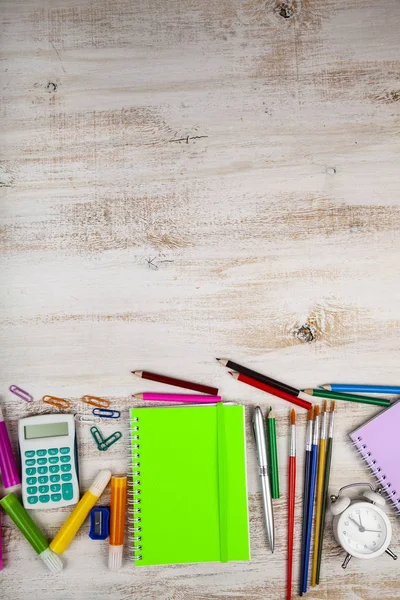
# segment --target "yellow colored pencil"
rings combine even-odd
[[[320,538],[321,519],[323,498],[324,477],[325,467],[326,445],[327,415],[327,400],[324,400],[323,415],[321,429],[321,433],[319,445],[318,467],[317,476],[316,509],[315,530],[314,546],[312,570],[312,578],[311,582],[312,586],[316,586],[318,557]]]

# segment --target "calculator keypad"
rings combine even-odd
[[[28,504],[33,505],[38,503],[47,504],[50,500],[53,502],[59,502],[63,499],[67,501],[72,499],[73,495],[73,491],[71,468],[71,463],[70,448],[66,447],[59,448],[41,449],[36,451],[32,450],[25,452],[26,480],[28,487],[26,489],[28,496]],[[60,466],[62,474],[61,477],[56,473],[60,473]],[[37,473],[40,477],[34,477]],[[37,482],[41,485],[36,486]],[[46,475],[50,472],[50,476]],[[51,485],[47,485],[50,481]]]

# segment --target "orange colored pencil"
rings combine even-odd
[[[295,502],[296,480],[296,414],[294,409],[291,409],[291,416],[290,441],[289,464],[289,474],[288,497],[288,549],[287,572],[287,600],[291,600],[292,584],[293,553],[294,533],[294,516]]]

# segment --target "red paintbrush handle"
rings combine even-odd
[[[289,477],[288,500],[288,549],[287,572],[287,600],[291,600],[292,577],[293,555],[294,525],[295,494],[296,480],[296,457],[290,455],[289,460]]]
[[[287,393],[283,391],[253,379],[242,374],[239,374],[238,380],[261,390],[288,401],[300,407],[304,408],[308,410],[312,408],[312,404],[293,395]]]

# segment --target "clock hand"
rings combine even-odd
[[[368,532],[372,532],[381,533],[381,531],[379,530],[374,530],[364,529],[364,531]]]
[[[363,527],[361,519],[361,517],[359,514],[359,521],[360,527]]]
[[[359,529],[361,531],[359,524],[351,517],[349,515],[348,519],[349,517],[349,521],[350,519]]]

